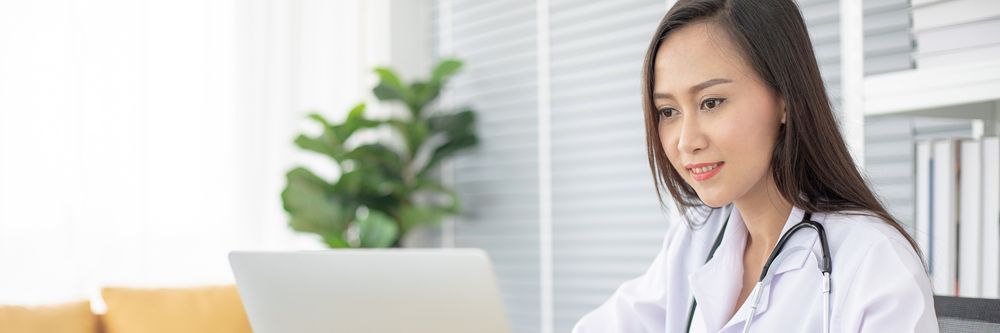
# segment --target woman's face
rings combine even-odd
[[[784,104],[769,87],[760,80],[725,32],[711,23],[697,22],[671,32],[658,48],[654,61],[653,103],[657,111],[659,136],[663,148],[672,166],[697,193],[702,201],[713,207],[719,207],[739,199],[748,193],[762,193],[773,181],[770,176],[770,159],[784,115]]]

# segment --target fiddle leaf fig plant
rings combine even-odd
[[[334,180],[324,179],[303,166],[296,167],[286,173],[287,183],[281,195],[284,208],[290,216],[289,226],[296,231],[318,234],[329,248],[361,247],[370,248],[399,247],[404,236],[410,231],[420,226],[438,224],[446,217],[461,212],[461,203],[455,192],[433,177],[431,172],[442,162],[478,144],[478,138],[474,131],[476,117],[473,109],[465,108],[455,111],[428,110],[450,77],[459,71],[463,63],[455,59],[444,59],[436,66],[427,80],[404,83],[392,69],[381,67],[374,69],[380,80],[373,90],[374,95],[382,102],[402,103],[408,112],[402,116],[386,119],[372,119],[365,116],[365,103],[357,103],[342,122],[334,123],[318,114],[309,114],[309,118],[321,125],[322,131],[317,135],[300,134],[293,142],[302,149],[324,155],[339,167],[340,175]],[[360,144],[348,144],[354,134],[386,128],[403,144],[392,145],[385,140]]]

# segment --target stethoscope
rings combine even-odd
[[[805,212],[802,220],[791,228],[781,236],[765,264],[759,278],[750,295],[752,303],[751,311],[744,325],[743,332],[748,333],[755,315],[762,294],[763,282],[773,261],[782,250],[787,240],[799,230],[809,228],[815,230],[819,237],[821,245],[822,257],[819,263],[819,268],[823,276],[822,299],[823,307],[823,333],[830,333],[830,302],[832,262],[829,253],[828,243],[824,228],[818,223],[811,220],[811,212]],[[706,260],[706,263],[711,260],[715,252],[720,245],[729,220],[728,215],[715,240]],[[692,303],[689,311],[686,331],[690,332],[691,323],[698,302],[692,298]],[[735,206],[728,211],[730,217]]]

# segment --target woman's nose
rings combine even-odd
[[[682,117],[681,122],[682,120],[678,143],[678,150],[688,153],[692,153],[698,150],[704,149],[707,144],[707,140],[704,132],[701,127],[701,123],[694,117]]]

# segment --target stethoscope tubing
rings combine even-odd
[[[823,333],[829,333],[831,320],[830,305],[832,262],[830,254],[828,240],[822,225],[811,220],[811,212],[805,212],[802,220],[782,235],[766,261],[758,280],[751,294],[751,312],[744,325],[743,333],[749,333],[752,322],[762,295],[763,284],[772,263],[780,253],[787,242],[797,231],[804,229],[812,229],[817,233],[821,244],[822,256],[819,261],[818,265],[823,277],[822,295],[823,315]],[[715,241],[706,262],[711,259],[720,243],[728,222],[728,217]],[[697,302],[693,299],[688,318],[687,329],[689,332]],[[729,210],[731,215],[733,207]]]

